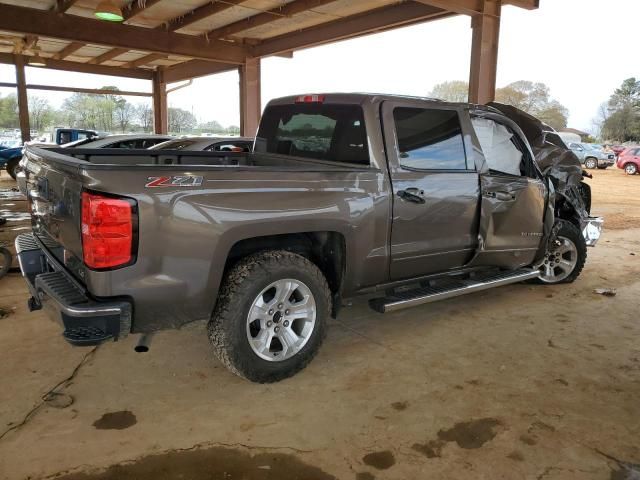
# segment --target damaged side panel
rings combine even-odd
[[[470,266],[490,265],[508,268],[516,268],[531,264],[535,259],[544,235],[543,220],[545,216],[546,198],[546,189],[540,180],[508,175],[490,174],[483,174],[480,178],[482,195],[478,251]]]

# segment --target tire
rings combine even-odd
[[[10,176],[15,180],[16,180],[17,176],[17,169],[21,158],[13,158],[8,161],[6,165],[6,169]]]
[[[316,265],[300,255],[285,251],[273,250],[253,254],[239,261],[226,275],[211,319],[208,325],[208,335],[216,356],[228,369],[237,375],[253,382],[262,383],[276,382],[292,376],[306,367],[317,353],[326,335],[327,321],[331,311],[331,293],[325,277]],[[297,303],[305,306],[304,313],[310,317],[303,321],[288,315],[287,305],[294,309]],[[302,344],[286,349],[280,338],[289,337],[294,328],[297,339],[307,338]],[[289,287],[279,289],[283,284],[292,285],[299,284],[299,288],[286,298]],[[256,348],[264,334],[268,339],[263,343],[267,349]],[[276,296],[287,299],[280,304]],[[262,319],[250,320],[250,314]],[[308,299],[303,305],[299,297]],[[280,334],[274,333],[279,325]]]
[[[598,164],[598,163],[597,159],[593,158],[586,158],[584,164],[586,169],[593,169],[597,168]]]
[[[623,166],[624,170],[627,175],[635,175],[638,171],[638,167],[633,163],[628,163]]]
[[[534,280],[535,283],[548,285],[574,282],[578,277],[583,269],[587,258],[587,248],[585,240],[580,231],[574,224],[566,220],[561,219],[557,219],[554,229],[556,233],[556,239],[554,242],[554,247],[545,253],[545,259],[539,267],[541,272],[540,278]],[[553,270],[553,275],[550,275],[550,269]],[[566,247],[569,250],[563,251]]]
[[[9,271],[11,267],[12,263],[12,256],[10,252],[4,247],[0,247],[0,278],[4,277]]]

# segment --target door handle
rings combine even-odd
[[[515,200],[516,196],[514,193],[503,191],[493,191],[491,192],[487,192],[486,191],[485,196],[492,198],[494,198],[501,201],[511,201]]]
[[[397,195],[404,200],[409,201],[415,203],[423,204],[426,202],[423,196],[424,195],[424,191],[417,188],[407,188],[406,190],[398,190]]]

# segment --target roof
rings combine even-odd
[[[150,79],[150,72],[159,68],[165,69],[168,82],[234,69],[248,58],[287,54],[295,50],[338,40],[460,14],[479,13],[477,0],[179,0],[114,0],[122,9],[125,20],[122,24],[96,20],[93,15],[99,0],[0,0],[0,62],[12,63],[12,52],[32,55],[36,48],[46,60],[47,67]],[[537,8],[538,0],[502,0],[507,3],[530,9]]]

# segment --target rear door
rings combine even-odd
[[[479,235],[480,243],[477,254],[471,265],[485,265],[516,268],[530,264],[534,259],[545,233],[544,223],[547,210],[548,189],[537,167],[524,136],[519,134],[517,126],[502,116],[484,112],[478,115],[472,115],[471,120],[477,145],[482,151],[482,158],[480,170],[480,182],[482,198]]]
[[[459,109],[425,101],[385,101],[382,107],[383,122],[389,169],[393,191],[393,222],[392,226],[390,276],[392,280],[407,278],[439,272],[464,266],[472,257],[477,246],[479,189],[479,178],[473,162],[467,161]]]

